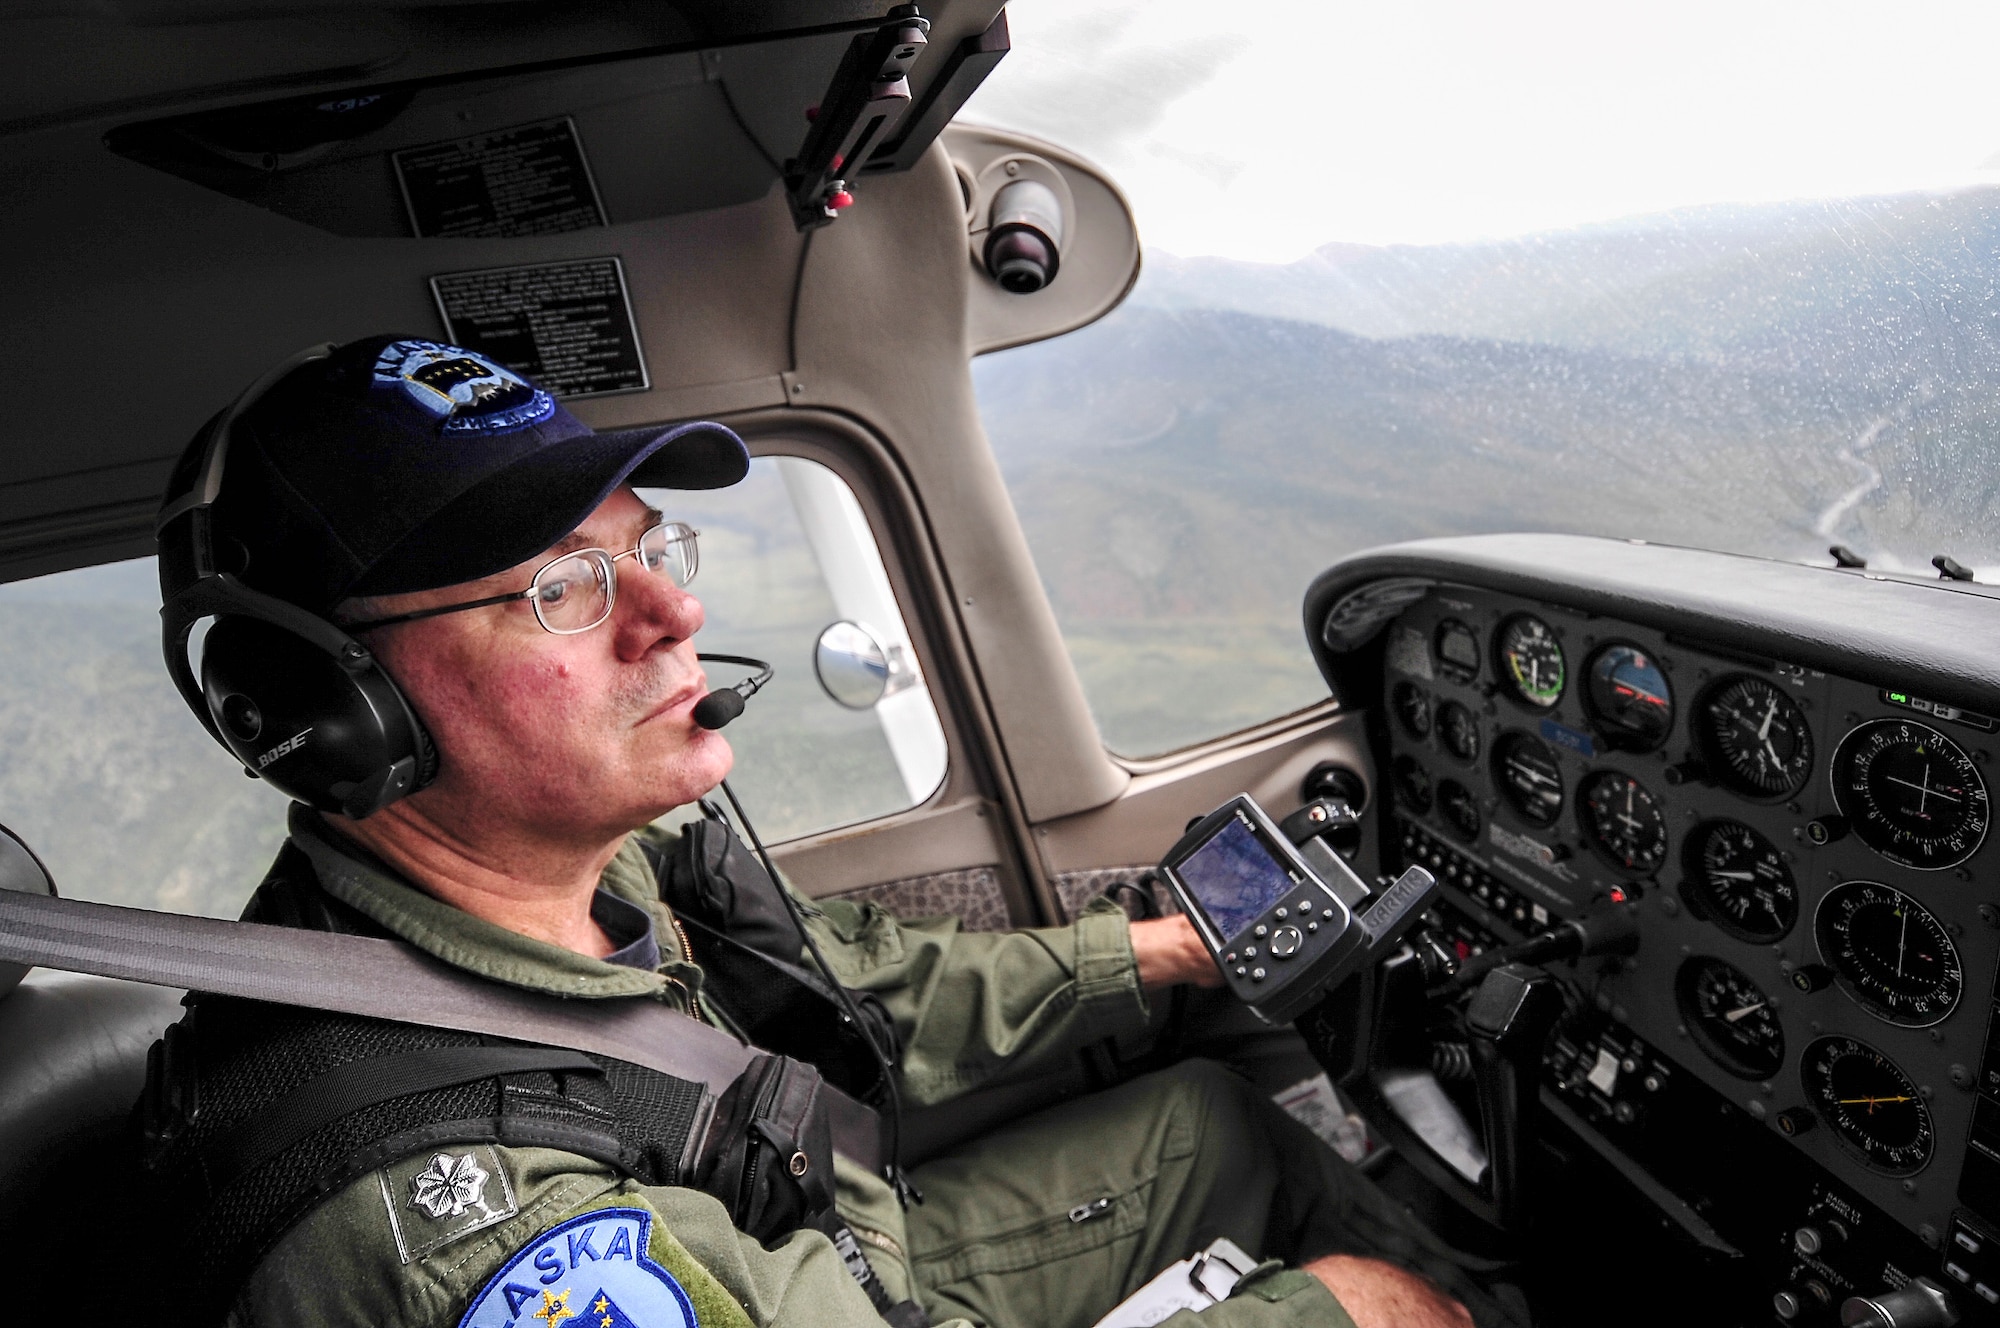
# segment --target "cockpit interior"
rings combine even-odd
[[[1201,249],[1167,202],[1248,185],[1273,165],[1215,163],[1173,96],[1220,113],[1258,101],[1248,10],[1171,35],[1140,6],[814,0],[620,4],[47,0],[0,15],[7,405],[0,460],[0,887],[166,913],[235,917],[281,839],[284,801],[200,733],[160,669],[154,526],[173,462],[208,417],[294,349],[388,330],[465,345],[538,377],[594,429],[715,418],[744,436],[756,460],[739,489],[688,497],[705,542],[706,648],[775,660],[776,678],[731,731],[740,785],[780,865],[803,890],[990,929],[1063,923],[1106,892],[1138,912],[1178,907],[1156,869],[1187,828],[1238,794],[1359,884],[1355,916],[1414,867],[1435,879],[1418,918],[1303,1015],[1267,1025],[1224,989],[1159,1008],[1151,1044],[912,1116],[905,1145],[919,1154],[1162,1056],[1216,1055],[1254,1078],[1452,1242],[1521,1288],[1538,1324],[2000,1325],[2000,853],[1989,830],[2000,735],[2000,435],[1993,424],[1996,185],[1970,176],[1815,200],[1698,198],[1655,219],[1489,225],[1501,239],[1352,243],[1330,229],[1284,263]],[[153,1040],[179,1015],[180,990],[62,968],[22,923],[2,923],[0,961],[0,1233],[52,1289],[84,1274],[130,1165],[120,1143]],[[1278,984],[1290,956],[1260,929],[1241,974]],[[1348,158],[1332,148],[1287,173],[1324,180]],[[1377,32],[1385,65],[1424,54]]]

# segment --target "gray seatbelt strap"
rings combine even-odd
[[[720,1096],[759,1052],[731,1036],[645,997],[570,1001],[503,985],[465,974],[402,942],[178,915],[0,889],[0,960],[174,988],[513,1039],[604,1055],[708,1086]],[[882,1165],[881,1121],[872,1109],[829,1084],[824,1086],[836,1151],[874,1172]]]

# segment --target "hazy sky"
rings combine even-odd
[[[1673,0],[1673,4],[1594,0],[1375,0],[1271,0],[1258,4],[1173,0],[1010,0],[1014,48],[967,109],[966,116],[1047,136],[1101,163],[1131,196],[1146,243],[1171,252],[1286,262],[1327,241],[1423,243],[1508,235],[1691,204],[1878,193],[2000,180],[2000,104],[1991,70],[2000,51],[2000,5],[1985,3],[1761,3],[1757,0]]]

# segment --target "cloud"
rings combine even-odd
[[[1173,7],[1116,0],[1105,3],[1040,4],[1018,0],[1008,8],[1016,47],[966,106],[966,117],[1043,136],[1111,168],[1135,162],[1144,150],[1171,150],[1171,145],[1148,145],[1148,139],[1163,125],[1171,108],[1223,75],[1252,44],[1246,33],[1161,19]],[[1203,173],[1233,175],[1245,161],[1220,161],[1208,153]]]

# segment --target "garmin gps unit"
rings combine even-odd
[[[1335,854],[1318,854],[1318,870],[1299,852],[1249,795],[1239,795],[1196,822],[1161,862],[1161,874],[1218,965],[1228,989],[1268,1023],[1282,1024],[1304,1012],[1347,976],[1382,956],[1419,917],[1435,891],[1435,880],[1422,868],[1411,868],[1357,917],[1343,899],[1366,900],[1371,890]],[[1343,874],[1339,889],[1321,875],[1322,870]]]

